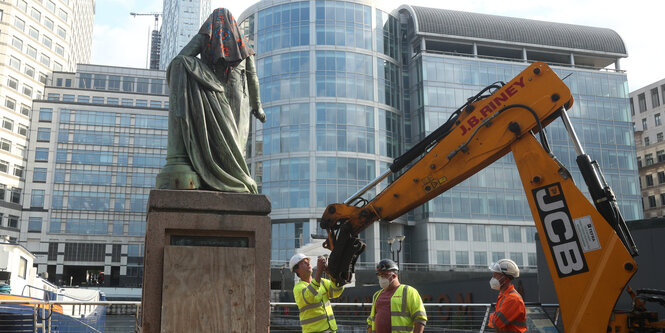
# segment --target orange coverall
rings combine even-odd
[[[525,305],[521,296],[515,289],[511,283],[508,288],[500,293],[497,302],[496,310],[489,318],[489,326],[495,328],[497,332],[524,332],[527,330]]]

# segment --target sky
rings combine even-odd
[[[616,31],[625,42],[629,58],[621,59],[620,68],[627,71],[629,91],[633,91],[665,78],[665,42],[662,37],[663,15],[665,11],[665,1],[639,0],[617,2],[598,0],[522,0],[500,1],[476,0],[454,1],[432,0],[409,0],[408,4],[412,5],[514,17],[607,28]],[[154,16],[130,16],[129,12],[146,13],[161,12],[163,0],[97,0],[91,63],[103,65],[148,68],[149,36],[154,26]],[[258,1],[251,0],[226,2],[222,0],[212,0],[212,8],[227,7],[237,18],[246,9]],[[408,1],[380,0],[386,8],[394,9]]]

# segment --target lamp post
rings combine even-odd
[[[399,236],[394,237],[396,238],[390,237],[387,240],[387,241],[390,247],[390,251],[392,256],[392,260],[395,261],[399,268],[399,256],[402,249],[402,243],[405,238],[404,234]],[[399,243],[399,247],[396,252],[397,252],[396,255],[392,248],[392,245],[395,241],[396,239]]]

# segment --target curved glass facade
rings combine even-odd
[[[371,50],[372,41],[371,30],[371,7],[357,3],[338,1],[316,1],[316,45],[333,45],[367,49]]]
[[[256,49],[259,54],[285,48],[308,45],[309,43],[309,2],[302,2],[290,3],[265,9],[258,13],[258,29],[257,34],[260,35],[260,42],[256,44]]]
[[[375,8],[371,1],[285,1],[259,2],[252,13],[244,13],[240,26],[255,46],[262,101],[267,117],[267,123],[253,123],[248,160],[262,192],[271,198],[273,223],[272,260],[287,260],[296,248],[310,242],[310,234],[321,233],[317,221],[327,204],[343,201],[376,176],[384,165],[400,153],[402,146],[402,120],[399,96],[399,71],[396,46],[397,40],[397,19]]]

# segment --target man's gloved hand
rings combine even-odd
[[[257,119],[263,123],[267,122],[266,121],[266,115],[261,106],[257,109],[252,109],[251,112]]]

